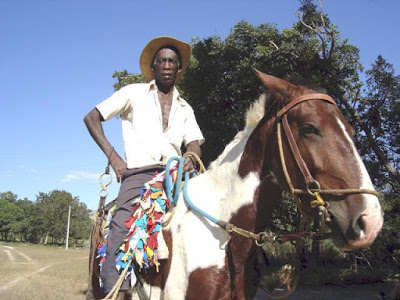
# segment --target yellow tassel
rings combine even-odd
[[[322,199],[321,195],[317,192],[315,192],[314,195],[316,199],[312,201],[311,200],[311,204],[310,202],[312,208],[315,208],[321,206],[325,206],[325,201]]]

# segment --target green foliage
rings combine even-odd
[[[85,204],[79,202],[79,198],[73,197],[69,192],[64,191],[55,190],[47,194],[41,192],[37,198],[37,203],[41,218],[42,224],[43,232],[50,235],[57,240],[64,239],[66,235],[69,205],[71,208],[71,214],[70,231],[71,235],[77,239],[88,237],[92,223],[88,216],[88,211]]]
[[[392,172],[388,172],[388,168],[384,165],[375,152],[371,148],[368,141],[365,136],[360,136],[359,145],[361,148],[369,170],[375,184],[381,187],[385,187],[385,185],[390,185],[390,189],[400,192],[399,187],[400,183],[398,173],[400,162],[400,137],[399,133],[400,129],[400,75],[396,76],[392,65],[385,60],[382,56],[378,56],[371,69],[366,72],[367,76],[367,84],[364,97],[361,100],[357,110],[366,127],[370,128],[371,133],[375,142],[379,147],[386,159],[397,171],[397,175]]]
[[[37,243],[44,240],[46,236],[52,237],[55,242],[63,242],[66,236],[68,212],[68,207],[71,206],[70,235],[71,239],[76,241],[89,238],[92,222],[88,215],[89,212],[85,204],[80,202],[78,197],[74,197],[69,193],[65,191],[54,190],[49,193],[39,193],[35,203],[27,199],[17,200],[17,196],[10,192],[0,193],[0,229],[1,239],[6,240],[10,239]]]
[[[17,197],[19,197],[15,194],[14,194],[10,191],[6,192],[4,192],[0,193],[0,200],[4,200],[10,203],[15,203],[17,201]]]
[[[297,231],[299,226],[300,214],[297,209],[297,206],[292,196],[288,193],[284,191],[281,201],[277,205],[274,210],[272,217],[271,223],[268,227],[271,231],[279,233],[286,233],[293,232]]]
[[[206,163],[216,158],[223,148],[244,125],[244,114],[248,107],[263,91],[258,79],[252,71],[253,67],[270,74],[280,77],[300,78],[304,81],[322,86],[334,97],[340,98],[349,90],[349,86],[358,84],[358,73],[361,67],[357,48],[340,39],[335,26],[331,24],[327,16],[323,25],[310,19],[321,19],[317,10],[306,11],[303,17],[303,21],[294,24],[293,28],[287,28],[279,32],[273,24],[262,24],[258,26],[253,26],[244,21],[235,25],[225,41],[218,37],[213,37],[192,41],[193,61],[180,84],[184,97],[189,99],[195,110],[198,121],[207,141],[203,148],[204,152],[203,158]],[[305,26],[305,22],[310,22],[310,28]]]
[[[367,249],[363,251],[369,261],[376,261],[378,257],[379,264],[388,265],[396,268],[396,272],[400,275],[400,238],[398,234],[400,221],[400,196],[396,193],[391,193],[382,196],[383,200],[381,202],[385,218],[384,225],[382,230],[373,244]]]
[[[88,217],[88,210],[86,204],[82,203],[74,203],[77,204],[72,207],[70,231],[70,235],[76,240],[83,239],[83,240],[88,238],[93,224],[93,221],[89,218]]]
[[[127,69],[122,71],[115,71],[112,76],[112,78],[116,78],[117,82],[113,85],[115,91],[119,90],[121,88],[126,85],[134,83],[138,83],[145,82],[145,77],[141,74],[136,74],[128,73]]]
[[[20,232],[20,231],[23,226],[23,210],[15,204],[15,202],[8,201],[15,198],[1,197],[0,198],[0,232],[3,240],[8,240],[10,233],[16,233]],[[6,194],[5,192],[1,195]],[[7,192],[10,193],[12,192]]]
[[[341,40],[335,25],[330,22],[329,18],[325,15],[323,21],[317,8],[311,1],[302,1],[303,5],[299,10],[300,21],[280,32],[273,23],[254,26],[245,21],[241,21],[233,27],[229,35],[224,40],[218,36],[213,36],[200,40],[195,38],[192,42],[192,56],[191,63],[178,87],[184,98],[188,100],[195,110],[196,117],[206,139],[203,149],[203,160],[206,165],[221,153],[225,145],[229,143],[238,131],[243,128],[245,112],[249,106],[264,90],[254,73],[253,68],[280,77],[302,78],[303,81],[324,87],[331,96],[338,99],[358,94],[360,85],[358,75],[362,68],[359,59],[359,50],[345,40]],[[112,75],[118,80],[114,86],[116,90],[129,83],[140,82],[141,75],[130,74],[125,70]]]

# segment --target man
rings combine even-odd
[[[161,171],[169,157],[182,155],[180,149],[183,144],[187,150],[201,155],[200,145],[205,141],[196,121],[192,108],[185,100],[181,98],[175,86],[185,71],[189,63],[191,53],[190,45],[170,37],[159,37],[150,41],[144,49],[140,58],[140,67],[148,83],[131,84],[124,87],[102,102],[86,115],[84,121],[92,137],[108,158],[121,186],[117,200],[117,207],[111,223],[107,241],[106,259],[100,274],[105,292],[110,291],[118,279],[119,275],[115,267],[116,252],[129,231],[123,223],[130,217],[132,211],[131,200],[137,198],[144,183],[152,179],[156,171]],[[116,152],[104,134],[102,123],[117,115],[121,116],[124,147],[126,161]],[[184,171],[189,171],[195,168],[194,162],[187,158],[184,163]],[[130,290],[129,282],[125,281],[120,290]]]

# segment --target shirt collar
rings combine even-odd
[[[147,89],[147,93],[151,93],[149,92],[153,90],[157,91],[158,89],[158,88],[155,82],[155,78],[148,83]],[[173,97],[177,99],[179,102],[181,99],[180,94],[178,90],[177,90],[175,86],[174,85],[173,96]]]

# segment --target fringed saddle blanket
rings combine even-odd
[[[140,192],[140,197],[132,201],[132,215],[124,224],[129,228],[129,232],[123,243],[119,248],[116,263],[116,268],[120,273],[127,265],[131,259],[133,263],[129,265],[126,279],[129,275],[132,288],[136,282],[135,268],[138,270],[154,267],[158,270],[159,264],[159,235],[162,229],[163,218],[169,210],[171,205],[165,191],[166,170],[155,175],[152,180],[146,183]],[[98,255],[100,258],[100,270],[106,258],[106,240],[109,226],[115,206],[109,212],[106,221],[106,225],[104,230],[105,240],[98,246]],[[178,169],[176,164],[169,169],[171,175],[169,177],[172,182],[169,186],[174,187],[177,178]]]

